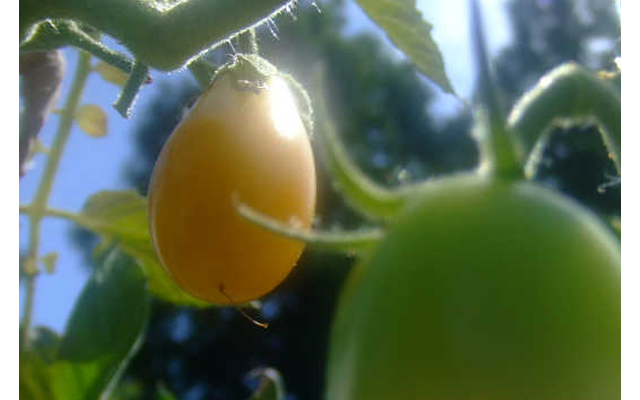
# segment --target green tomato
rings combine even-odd
[[[596,216],[572,200],[530,182],[510,182],[467,176],[458,176],[433,182],[391,227],[387,236],[361,265],[354,270],[342,294],[334,323],[329,353],[327,400],[419,399],[424,400],[595,400],[620,398],[620,243]]]

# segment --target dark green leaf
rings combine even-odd
[[[103,267],[97,269],[83,290],[67,325],[65,334],[59,349],[59,357],[65,360],[81,362],[91,361],[104,357],[124,358],[143,332],[149,310],[149,298],[144,277],[134,260],[116,251],[112,251],[106,259]]]
[[[149,313],[150,298],[146,288],[146,280],[134,260],[115,248],[104,260],[104,265],[97,268],[83,290],[71,315],[57,353],[58,359],[51,366],[49,371],[51,386],[56,399],[104,400],[108,398],[131,357],[139,347]]]
[[[49,367],[54,361],[56,352],[60,339],[57,333],[46,327],[37,327],[31,332],[30,337],[29,346],[26,350],[21,347],[19,359],[19,381],[20,399],[25,400],[50,399],[54,398],[50,375],[51,368]]]
[[[28,349],[20,352],[20,363],[19,368],[20,378],[19,383],[21,400],[66,400],[70,399],[87,400],[100,400],[108,398],[110,387],[126,362],[120,362],[113,357],[107,357],[92,362],[80,363],[56,360],[55,355],[60,339],[56,333],[47,328],[35,328]]]
[[[365,13],[381,28],[385,31],[390,40],[410,59],[423,74],[437,84],[445,91],[451,94],[455,93],[446,75],[443,59],[440,51],[431,36],[432,26],[423,19],[421,14],[416,7],[415,0],[356,0]]]
[[[52,390],[48,373],[49,371],[46,363],[38,355],[31,351],[20,351],[19,360],[19,391],[21,400],[48,400],[53,398]]]

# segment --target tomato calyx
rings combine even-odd
[[[311,103],[310,97],[303,86],[292,76],[288,74],[280,72],[276,67],[267,60],[256,54],[235,54],[232,59],[219,68],[214,74],[209,85],[209,88],[218,80],[223,76],[228,75],[231,79],[232,84],[235,90],[252,92],[256,94],[260,94],[269,89],[274,77],[280,78],[286,85],[292,96],[300,117],[304,125],[308,135],[312,136],[314,130],[313,119],[314,112]]]
[[[277,68],[263,58],[255,54],[235,54],[231,60],[218,69],[213,77],[211,85],[222,76],[226,74],[230,74],[234,85],[237,90],[252,91],[259,93],[267,89],[267,82],[269,78],[275,75],[279,75]]]

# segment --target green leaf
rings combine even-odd
[[[29,348],[23,348],[21,343],[19,358],[19,387],[21,400],[37,400],[41,399],[46,400],[54,398],[50,377],[50,373],[51,369],[49,365],[54,362],[56,350],[60,340],[59,336],[53,330],[43,327],[36,327],[30,334]]]
[[[128,78],[128,74],[121,69],[107,63],[103,61],[99,61],[93,69],[106,81],[122,87],[124,86]]]
[[[273,368],[262,368],[260,369],[256,369],[250,372],[249,376],[253,378],[259,378],[260,380],[258,388],[248,400],[285,400],[285,390],[283,381],[279,372]]]
[[[58,399],[83,399],[90,400],[107,399],[131,357],[139,347],[149,313],[150,299],[146,287],[146,281],[140,269],[132,259],[116,249],[105,258],[104,265],[96,269],[84,288],[71,315],[57,353],[58,358],[51,368],[51,384]]]
[[[149,310],[149,298],[146,287],[146,281],[136,263],[129,257],[114,249],[105,260],[103,267],[96,269],[80,295],[66,328],[65,334],[58,350],[58,357],[67,361],[85,362],[107,357],[121,359],[126,357],[144,330]]]
[[[101,137],[107,135],[108,127],[108,121],[106,113],[99,106],[92,104],[87,104],[80,107],[76,116],[76,120],[81,130],[90,136],[95,137]]]
[[[55,356],[61,338],[54,332],[47,328],[39,327],[34,330],[29,348],[20,352],[19,377],[20,395],[20,400],[57,400],[78,399],[82,400],[99,399],[101,393],[99,384],[101,373],[107,372],[98,362],[80,364],[56,360]]]
[[[146,199],[133,191],[103,191],[94,195],[87,201],[81,214],[72,218],[79,224],[102,236],[103,240],[116,242],[124,252],[135,258],[144,271],[149,283],[149,290],[155,295],[162,299],[179,305],[192,306],[209,306],[206,302],[196,299],[181,290],[167,274],[157,257],[150,237],[148,225],[148,209]]]
[[[416,7],[415,0],[355,0],[362,9],[378,26],[384,30],[391,41],[410,59],[423,74],[441,87],[444,91],[456,95],[446,75],[443,59],[439,49],[431,36],[432,25],[425,21]]]
[[[110,383],[116,375],[118,363],[113,360],[98,360],[98,361],[83,363],[78,363],[66,361],[58,361],[50,366],[49,373],[50,384],[56,400],[71,399],[92,400],[107,399],[110,391]]]
[[[19,391],[21,400],[48,400],[53,398],[53,392],[50,384],[49,375],[49,370],[46,363],[32,351],[20,351],[19,360]]]
[[[67,400],[71,399],[86,400],[106,400],[110,398],[111,392],[135,350],[139,342],[137,338],[125,354],[104,354],[92,360],[79,362],[58,359],[61,338],[53,331],[43,327],[37,327],[34,331],[28,348],[20,350],[20,400]],[[136,336],[140,336],[141,329]],[[82,294],[80,301],[84,300]]]

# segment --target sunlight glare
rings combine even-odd
[[[294,100],[287,84],[282,78],[276,76],[271,79],[270,86],[270,94],[272,97],[270,102],[271,106],[271,117],[278,133],[288,139],[292,139],[301,129],[301,122],[298,115],[298,111]]]

